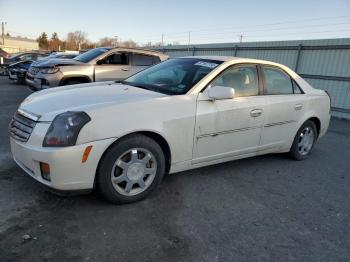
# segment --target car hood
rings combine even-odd
[[[22,67],[30,68],[28,67],[32,64],[31,63],[30,61],[21,61],[13,63],[8,66],[9,69],[17,67],[21,67],[24,68]]]
[[[166,97],[166,95],[139,88],[111,81],[109,82],[82,84],[60,87],[53,88],[34,93],[25,99],[20,106],[20,109],[29,113],[39,116],[39,121],[51,121],[58,114],[68,111],[84,111],[88,112],[98,108],[125,104],[130,103],[140,102],[160,97]]]
[[[55,59],[54,58],[44,57],[46,58],[42,58],[38,60],[33,62],[32,65],[35,66],[39,66],[41,63],[46,62],[51,59]]]
[[[39,59],[35,65],[35,66],[44,67],[62,66],[74,65],[78,65],[87,64],[73,59],[58,59],[52,58],[54,59],[42,60],[41,62]]]

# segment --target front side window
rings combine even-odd
[[[258,78],[257,67],[253,65],[252,66],[245,66],[233,67],[227,69],[218,76],[210,85],[210,87],[215,86],[222,86],[234,88],[235,92],[235,97],[257,96],[259,91],[258,86]]]
[[[102,60],[100,60],[99,64],[110,65],[128,65],[129,63],[129,54],[127,53],[115,53],[108,56]]]
[[[156,63],[155,60],[156,60],[154,56],[139,54],[134,54],[133,60],[133,64],[136,66],[150,66]]]
[[[288,94],[292,94],[294,93],[293,89],[294,89],[292,80],[289,75],[288,75],[280,69],[268,67],[263,67],[263,70],[265,78],[265,94],[269,95]]]
[[[187,58],[178,58],[176,59],[171,59],[153,66],[138,73],[123,81],[124,84],[135,86],[153,91],[171,95],[179,95],[184,94],[190,90],[191,88],[216,67],[223,62],[209,59]]]

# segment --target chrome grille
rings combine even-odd
[[[30,67],[29,72],[30,74],[35,75],[38,73],[40,69],[37,67],[32,67],[34,66]]]
[[[28,118],[16,112],[11,122],[10,123],[9,130],[12,137],[17,140],[24,142],[28,141],[29,138],[36,124],[37,123],[33,120]]]

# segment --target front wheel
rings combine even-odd
[[[308,120],[301,126],[296,135],[294,139],[293,144],[291,148],[289,153],[291,157],[297,160],[303,160],[309,157],[309,155],[310,155],[317,138],[317,130],[316,126],[314,122],[310,120]]]
[[[63,86],[70,85],[80,84],[84,82],[77,80],[66,80],[63,84]]]
[[[159,144],[149,137],[142,135],[132,135],[123,139],[110,148],[101,160],[97,176],[97,187],[104,197],[111,202],[117,204],[134,202],[144,198],[152,192],[162,180],[165,172],[165,159],[163,151]]]

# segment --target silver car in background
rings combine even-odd
[[[38,59],[38,60],[33,62],[31,65],[32,66],[37,66],[37,67],[42,63],[52,59],[72,59],[79,55],[78,51],[74,52],[56,52],[52,53],[48,56],[43,58]]]
[[[122,80],[148,67],[168,59],[169,57],[159,52],[134,48],[119,48],[102,47],[90,50],[72,59],[52,59],[42,62],[38,65],[33,65],[28,71],[26,78],[26,83],[36,90],[46,89],[47,88],[73,84],[94,82],[105,81]]]

